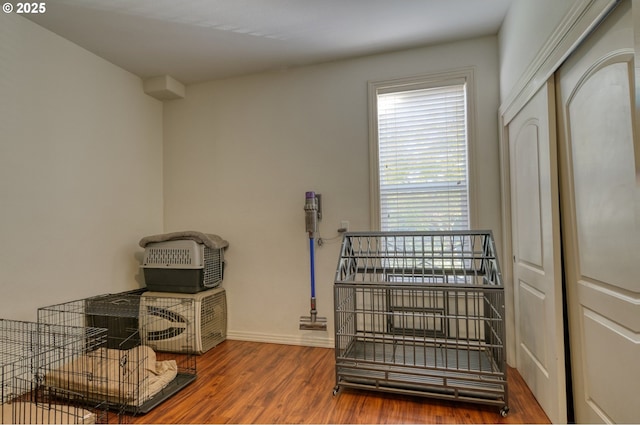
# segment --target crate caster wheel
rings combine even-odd
[[[340,389],[339,385],[338,387],[337,385],[336,388],[335,386],[332,392],[333,396],[336,396],[338,393]]]
[[[509,411],[509,407],[508,406],[504,406],[500,411],[500,415],[503,417],[507,417]]]

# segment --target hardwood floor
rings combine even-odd
[[[499,416],[497,408],[370,391],[343,389],[334,397],[332,391],[335,384],[334,351],[330,349],[293,346],[228,340],[198,358],[198,377],[195,382],[147,414],[134,417],[126,417],[121,420],[132,423],[221,423],[314,424],[451,423],[549,423],[548,419],[514,368],[508,371],[510,413],[506,418]]]

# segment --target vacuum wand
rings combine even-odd
[[[315,285],[315,234],[317,231],[317,225],[319,214],[318,198],[314,192],[306,192],[304,209],[305,211],[305,224],[306,230],[309,236],[310,266],[311,295],[310,306],[310,316],[301,316],[299,330],[327,330],[326,318],[317,316]]]

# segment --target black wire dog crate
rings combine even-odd
[[[335,395],[342,386],[478,403],[498,406],[503,417],[508,413],[504,313],[504,291],[493,237],[490,231],[447,232],[353,232],[344,234],[334,284],[336,380]]]
[[[126,415],[146,413],[185,387],[196,379],[196,362],[195,355],[184,350],[194,344],[194,327],[189,318],[193,309],[191,303],[179,298],[165,297],[154,301],[152,305],[141,301],[141,293],[128,292],[113,294],[106,294],[44,307],[38,308],[38,322],[45,324],[98,327],[106,330],[107,336],[106,346],[98,351],[103,358],[99,363],[94,360],[95,353],[62,366],[55,373],[49,375],[48,380],[58,386],[70,386],[84,391],[97,376],[105,381],[105,386],[90,390],[90,395],[97,399],[107,399],[110,409],[117,411],[121,419]],[[82,370],[83,374],[67,374],[69,368]],[[159,350],[156,342],[168,340]]]
[[[88,355],[94,356],[99,361],[100,348],[106,346],[106,330],[97,328],[62,326],[12,320],[0,319],[0,423],[46,423],[108,423],[109,419],[106,400],[95,399],[90,396],[90,391],[105,384],[98,376],[90,382],[85,392],[67,385],[52,385],[47,378],[62,365],[71,363]],[[80,369],[70,368],[66,371],[70,376],[82,373]]]

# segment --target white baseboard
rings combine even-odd
[[[329,337],[326,332],[301,331],[299,335],[267,334],[241,331],[227,331],[227,339],[232,340],[258,342],[280,344],[305,346],[325,348],[334,348],[335,346],[333,335]]]

